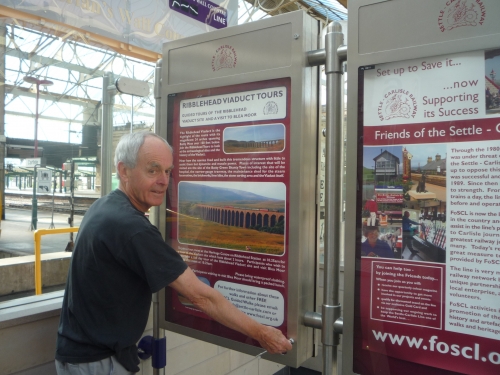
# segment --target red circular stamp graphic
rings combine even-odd
[[[439,27],[442,32],[456,28],[466,26],[476,26],[481,25],[484,23],[486,15],[486,8],[481,0],[448,0],[444,9],[441,10],[439,14],[438,21]]]
[[[237,61],[237,57],[236,50],[232,46],[228,45],[223,45],[218,48],[212,58],[212,70],[215,71],[226,68],[232,68],[236,67]]]
[[[417,105],[415,97],[408,90],[402,89],[394,89],[385,94],[384,99],[378,103],[378,116],[381,121],[388,120],[395,118],[414,118],[417,112]]]

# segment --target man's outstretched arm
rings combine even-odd
[[[293,348],[288,339],[278,330],[272,327],[260,324],[238,309],[225,298],[221,293],[200,281],[196,276],[192,270],[188,267],[185,272],[178,277],[170,286],[185,297],[198,308],[218,322],[258,341],[265,350],[272,354],[283,353]]]

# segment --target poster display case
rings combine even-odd
[[[284,355],[263,355],[268,360],[297,367],[313,355],[313,330],[302,325],[302,313],[314,310],[314,294],[307,292],[315,289],[317,193],[317,94],[318,68],[308,66],[306,52],[318,48],[319,23],[302,12],[297,12],[169,43],[164,46],[161,77],[161,124],[159,132],[173,146],[175,167],[172,172],[165,209],[166,217],[161,216],[159,225],[168,244],[178,251],[200,280],[217,290],[237,307],[260,323],[277,328],[286,336],[295,340],[293,350]],[[253,355],[263,353],[259,343],[214,321],[173,290],[166,288],[159,302],[162,328]]]
[[[424,372],[428,374],[497,374],[500,370],[499,334],[500,330],[500,126],[500,81],[496,74],[500,69],[500,44],[491,36],[500,32],[494,25],[493,15],[500,10],[499,3],[490,1],[433,1],[426,10],[420,9],[419,16],[426,27],[421,39],[410,36],[417,25],[404,17],[395,17],[392,28],[405,30],[392,41],[401,47],[384,51],[386,41],[381,41],[371,57],[361,53],[352,60],[360,63],[350,72],[356,74],[356,105],[352,109],[357,119],[357,131],[363,138],[356,149],[357,171],[359,187],[353,200],[358,210],[350,216],[357,232],[350,241],[355,249],[354,285],[353,318],[352,360],[348,373],[370,374],[381,373],[391,374]],[[384,9],[386,15],[403,7],[410,11],[413,6],[408,1],[390,2],[365,2],[361,7]],[[367,25],[358,24],[359,30],[366,30]]]
[[[361,215],[359,244],[361,265],[360,272],[360,303],[359,328],[362,333],[361,347],[411,361],[418,355],[420,363],[458,372],[479,369],[481,374],[495,374],[500,364],[498,337],[500,325],[500,285],[499,281],[500,237],[500,84],[494,72],[500,70],[500,48],[366,66],[359,68],[360,114],[362,118],[363,145],[359,162],[363,175],[360,203],[365,209]],[[453,361],[440,361],[443,356],[455,357]],[[401,240],[401,247],[392,246]]]
[[[168,234],[178,242],[177,250],[202,280],[219,291],[238,308],[261,323],[280,328],[286,336],[288,282],[289,181],[290,166],[290,79],[287,78],[169,95],[169,100],[172,110],[172,146],[177,152],[176,167],[173,171],[171,193],[168,205]],[[185,301],[182,296],[169,294],[172,308],[167,311],[167,320],[180,323],[187,314],[206,318],[199,324],[207,331],[245,342],[247,338],[212,321],[208,321],[206,315]]]

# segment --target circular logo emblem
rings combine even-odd
[[[453,29],[458,27],[482,25],[485,19],[486,11],[484,4],[481,0],[448,0],[444,9],[440,11],[438,19],[439,28],[442,32]]]
[[[398,89],[396,90],[392,90],[387,93],[379,104],[378,109],[378,116],[381,121],[388,120],[395,118],[405,118],[407,119],[415,117],[417,110],[417,105],[415,97],[408,91],[403,89]]]
[[[212,58],[212,70],[215,71],[226,68],[235,68],[237,61],[237,57],[235,49],[231,46],[225,45],[218,48]]]
[[[277,114],[278,112],[278,106],[274,101],[270,101],[266,103],[263,110],[264,115],[273,114]]]

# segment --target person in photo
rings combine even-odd
[[[374,226],[378,225],[378,220],[377,216],[378,210],[377,198],[374,194],[371,199],[367,200],[365,204],[364,210],[369,212],[369,217],[368,217],[366,225],[369,226]]]
[[[414,249],[413,246],[413,231],[411,227],[412,225],[416,225],[417,226],[421,224],[410,219],[410,215],[409,211],[405,211],[403,217],[402,223],[403,231],[403,252],[407,246],[409,251],[413,254],[417,254],[419,251]]]
[[[379,230],[378,226],[367,226],[363,228],[363,234],[367,239],[362,243],[361,248],[362,256],[375,257],[394,258],[394,253],[390,246],[388,245],[386,241],[379,239]]]

